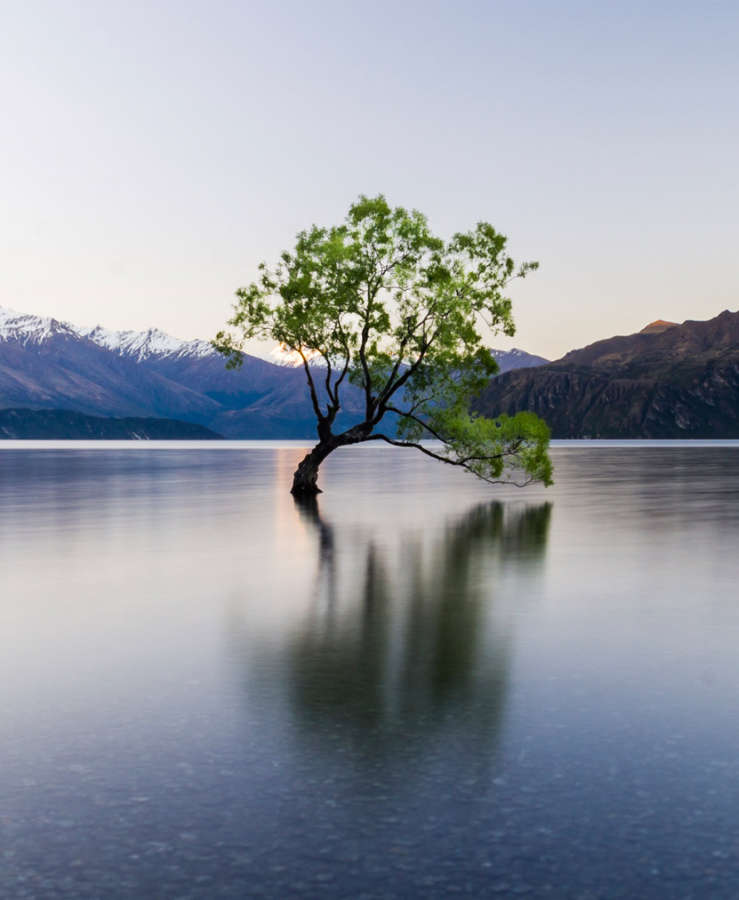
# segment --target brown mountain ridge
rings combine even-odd
[[[570,353],[550,364],[506,373],[492,380],[476,404],[478,411],[490,416],[529,409],[548,421],[554,438],[739,438],[739,312],[725,311],[709,321],[686,321],[679,326],[659,320],[638,333],[606,339]]]

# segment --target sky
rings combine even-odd
[[[732,3],[454,2],[187,2],[25,2],[5,5],[0,36],[0,174],[4,214],[0,219],[0,305],[82,324],[139,330],[155,325],[181,338],[211,338],[229,316],[235,289],[253,279],[260,260],[272,261],[309,224],[338,224],[357,195],[383,192],[392,204],[420,209],[442,237],[487,220],[509,237],[510,252],[518,260],[539,260],[540,270],[512,289],[517,336],[490,340],[498,348],[518,347],[551,358],[610,335],[633,333],[653,319],[706,319],[739,305],[739,176],[739,5]]]

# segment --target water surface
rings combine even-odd
[[[466,896],[735,898],[739,893],[739,730],[738,695],[739,446],[607,445],[599,442],[555,447],[556,485],[551,489],[491,488],[445,465],[389,447],[340,450],[323,468],[324,493],[315,504],[296,505],[288,492],[291,473],[303,452],[298,444],[182,447],[7,447],[0,451],[0,853],[0,897],[427,897]]]

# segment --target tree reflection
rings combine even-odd
[[[495,618],[495,578],[515,566],[529,571],[545,553],[551,510],[550,503],[515,511],[500,503],[479,505],[447,526],[442,535],[429,546],[417,535],[408,535],[397,554],[383,550],[376,539],[367,541],[351,557],[353,566],[339,566],[334,528],[322,517],[315,497],[299,501],[300,516],[314,528],[318,539],[318,571],[312,607],[288,650],[290,700],[296,719],[308,732],[321,736],[328,728],[341,730],[343,737],[378,751],[409,746],[450,724],[462,735],[495,739],[504,707],[510,657],[510,626]]]

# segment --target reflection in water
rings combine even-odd
[[[320,514],[316,496],[306,495],[293,496],[295,505],[304,520],[317,532],[319,540],[318,547],[318,556],[319,562],[316,589],[318,593],[325,589],[330,606],[334,606],[335,602],[336,572],[334,528],[325,522]]]
[[[518,896],[633,898],[737,897],[739,774],[737,547],[739,543],[739,454],[736,448],[653,447],[557,448],[557,484],[547,492],[495,489],[501,504],[479,506],[479,485],[430,461],[374,448],[329,460],[330,492],[297,512],[287,491],[297,449],[0,450],[0,842],[0,897],[205,898],[255,896],[385,897]],[[552,498],[549,507],[522,508]]]
[[[302,732],[322,739],[330,729],[342,728],[344,740],[364,744],[366,752],[387,752],[399,745],[423,741],[447,727],[464,730],[466,737],[474,739],[476,753],[495,739],[504,706],[510,656],[510,625],[496,613],[488,568],[532,567],[545,551],[552,505],[546,504],[512,511],[500,503],[482,504],[450,523],[427,547],[419,534],[404,535],[394,553],[380,546],[377,538],[367,538],[348,550],[332,525],[322,517],[316,498],[296,500],[301,517],[314,529],[318,543],[317,575],[311,606],[288,648],[286,665],[290,702]]]

